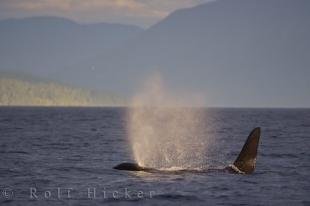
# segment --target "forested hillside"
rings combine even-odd
[[[37,82],[29,80],[12,78],[12,77],[0,77],[0,106],[68,106],[123,106],[125,101],[115,95],[111,94],[104,94],[97,92],[93,92],[88,90],[80,89],[62,85],[52,82]]]

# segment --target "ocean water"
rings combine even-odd
[[[205,158],[212,167],[223,167],[234,161],[249,133],[254,127],[260,126],[262,130],[261,142],[259,148],[256,171],[251,175],[239,175],[220,172],[168,174],[152,174],[141,172],[118,171],[111,168],[121,162],[132,161],[131,148],[128,142],[127,119],[128,108],[44,108],[22,107],[0,107],[0,205],[134,205],[138,204],[145,205],[310,205],[310,109],[200,109],[204,116],[208,126],[205,135],[212,138],[211,155]]]

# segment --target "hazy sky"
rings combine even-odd
[[[46,15],[66,17],[81,22],[111,22],[133,24],[145,27],[155,23],[165,17],[174,10],[182,8],[190,7],[213,0],[0,0],[0,19],[19,17],[38,16]]]

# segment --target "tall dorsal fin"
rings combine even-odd
[[[246,174],[248,174],[252,173],[255,169],[257,153],[258,145],[259,145],[260,133],[260,128],[258,127],[254,129],[253,129],[249,136],[248,137],[240,153],[237,158],[233,164],[236,167],[242,172]]]

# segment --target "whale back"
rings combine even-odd
[[[122,163],[114,167],[114,169],[122,170],[135,171],[139,171],[143,170],[143,168],[137,164],[135,163]]]
[[[227,171],[231,173],[244,174],[251,174],[255,170],[257,154],[260,136],[260,128],[258,127],[254,129],[253,129],[249,136],[248,137],[242,149],[234,163],[223,169],[223,171]],[[140,166],[136,163],[122,163],[114,167],[114,169],[122,170],[135,171],[156,172],[163,172],[163,171],[155,169],[156,168],[148,168]],[[181,170],[184,171],[182,172],[187,171],[189,172],[193,170]],[[175,171],[171,172],[175,174]],[[170,172],[165,172],[168,173]]]

